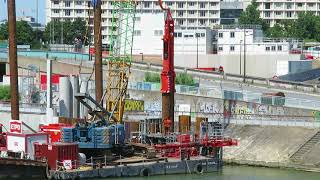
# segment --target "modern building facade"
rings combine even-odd
[[[282,20],[292,19],[296,19],[297,18],[299,13],[302,12],[310,12],[316,15],[320,15],[320,1],[316,0],[257,0],[258,4],[259,2],[260,17],[266,20],[266,22],[272,26]]]
[[[301,49],[304,41],[297,39],[275,39],[265,38],[262,31],[261,26],[245,26],[227,25],[223,25],[215,28],[217,36],[216,37],[216,45],[218,54],[252,54],[258,55],[261,54],[289,54],[293,52],[293,50]]]
[[[164,23],[164,13],[137,13],[136,16],[135,28],[133,44],[133,54],[157,55],[161,55],[163,52],[163,42],[162,42]],[[190,29],[178,27],[176,27],[174,37],[175,35],[174,49],[175,47],[175,54],[213,54],[213,43],[214,35],[213,31],[209,28]]]
[[[232,22],[236,22],[242,7],[242,0],[172,0],[163,0],[164,5],[171,9],[173,18],[174,18],[176,27],[192,29],[207,28],[221,23],[221,19],[229,24]],[[55,21],[75,20],[77,18],[85,19],[92,28],[93,25],[93,11],[91,5],[91,0],[46,0],[46,22]],[[102,25],[103,43],[107,43],[111,32],[111,20],[112,16],[111,12],[112,8],[112,1],[106,0],[102,0]],[[157,0],[137,0],[137,13],[157,13],[161,11]],[[223,10],[221,15],[221,6]]]

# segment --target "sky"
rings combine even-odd
[[[14,0],[16,1],[16,13],[17,17],[19,16],[23,16],[23,11],[26,17],[27,16],[33,16],[35,19],[36,17],[36,11],[37,5],[36,7],[37,1],[39,1],[38,2],[39,22],[43,24],[45,23],[45,1],[47,0]],[[7,19],[7,0],[0,0],[0,20]]]

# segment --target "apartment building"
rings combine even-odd
[[[174,18],[176,27],[192,29],[195,29],[211,27],[220,23],[221,15],[220,11],[222,2],[225,10],[222,15],[225,20],[226,18],[228,23],[237,21],[232,19],[238,18],[240,9],[243,8],[241,4],[242,0],[163,0],[164,5],[171,9],[173,18]],[[82,18],[89,22],[92,27],[93,25],[93,11],[91,5],[91,0],[46,0],[46,22],[66,20],[73,20],[77,18]],[[111,30],[111,19],[112,1],[108,0],[102,0],[102,27],[103,43],[107,43],[108,41]],[[159,5],[157,0],[137,0],[137,13],[152,13],[161,12]],[[233,2],[238,2],[233,6],[232,7]],[[236,10],[232,10],[234,6]],[[234,12],[237,15],[233,15]],[[92,29],[90,33],[93,33]]]
[[[272,26],[277,23],[281,20],[290,19],[295,19],[297,18],[299,13],[308,11],[316,15],[320,15],[320,1],[318,0],[257,0],[258,4],[259,2],[260,17],[266,20],[266,22]]]

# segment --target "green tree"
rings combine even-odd
[[[31,45],[34,40],[35,36],[34,37],[34,32],[31,26],[25,21],[17,21],[16,24],[16,40],[18,45]],[[7,23],[0,25],[0,40],[4,40],[8,39],[8,23]]]
[[[266,22],[261,18],[260,17],[260,12],[258,9],[258,5],[259,5],[256,0],[252,0],[251,4],[249,5],[248,6],[245,11],[244,11],[240,14],[239,23],[239,24],[246,25],[261,25],[263,30],[267,30],[268,26]]]
[[[63,22],[57,21],[52,21],[47,24],[45,28],[44,37],[44,41],[50,43],[62,43],[62,38],[64,44],[74,44],[75,37],[76,38],[83,40],[85,35],[88,34],[86,26],[86,22],[79,18],[74,21],[73,22],[68,20]]]
[[[0,100],[5,101],[7,101],[11,99],[10,88],[10,86],[0,86]]]
[[[0,40],[7,40],[8,38],[8,26],[7,22],[0,25]]]
[[[17,44],[22,45],[31,45],[35,37],[34,34],[34,32],[31,26],[25,21],[17,21],[16,26],[17,31],[16,32],[16,36]]]

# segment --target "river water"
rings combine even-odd
[[[320,180],[320,173],[307,172],[292,170],[281,169],[267,168],[256,167],[238,166],[225,166],[221,172],[211,173],[199,175],[179,175],[157,176],[146,177],[128,178],[124,178],[130,180]],[[120,180],[118,178],[112,180]]]

